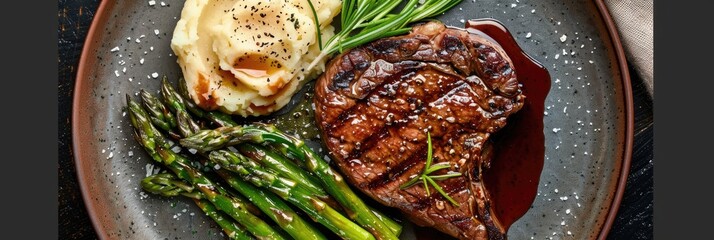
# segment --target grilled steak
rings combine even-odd
[[[432,227],[460,239],[505,239],[505,230],[500,225],[490,206],[488,187],[483,186],[481,174],[489,168],[490,135],[504,127],[508,116],[518,111],[523,105],[525,97],[522,93],[511,61],[500,46],[489,37],[446,26],[438,22],[428,22],[414,27],[408,35],[384,38],[343,53],[330,62],[326,71],[317,81],[315,98],[316,118],[325,144],[336,163],[352,184],[371,197],[385,205],[398,208],[417,224]],[[423,173],[427,152],[427,131],[431,134],[433,146],[433,163],[448,162],[452,167],[429,175],[445,174],[450,171],[461,172],[463,176],[436,181],[443,190],[458,203],[459,207],[453,205],[431,187],[428,197],[422,183],[401,190],[400,185]]]

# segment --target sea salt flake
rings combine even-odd
[[[565,42],[567,39],[567,35],[563,34],[560,38],[561,43],[562,42]]]
[[[181,147],[179,146],[174,146],[171,150],[176,153],[179,153],[181,151]]]
[[[149,6],[154,6],[156,3],[156,1],[152,0],[150,1],[148,1]]]
[[[120,50],[121,49],[117,46],[116,46],[109,51],[111,52],[115,52]]]
[[[532,35],[532,33],[530,32],[528,32],[525,37],[528,38],[530,38]]]
[[[151,77],[155,79],[160,75],[156,72],[155,72],[151,74]]]
[[[155,29],[154,31],[155,35],[159,35],[160,32],[159,29]]]
[[[148,177],[152,175],[154,169],[154,165],[149,163],[147,163],[145,169],[146,169],[146,173],[145,177]]]

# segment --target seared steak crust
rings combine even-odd
[[[488,191],[481,181],[481,172],[488,168],[490,156],[489,136],[505,126],[507,117],[523,107],[525,97],[521,92],[512,63],[501,47],[487,36],[447,27],[437,21],[415,26],[408,35],[385,38],[343,53],[330,62],[326,71],[317,81],[315,103],[317,121],[325,143],[336,163],[352,184],[371,197],[385,205],[398,208],[419,225],[428,226],[462,239],[505,239],[505,233],[491,210]],[[432,135],[434,163],[449,162],[452,167],[433,174],[441,174],[451,171],[462,172],[462,176],[437,182],[460,206],[455,207],[432,188],[428,197],[422,183],[403,189],[399,186],[422,173],[425,164],[427,148],[427,131]]]

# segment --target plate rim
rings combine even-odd
[[[77,109],[80,104],[79,90],[81,89],[87,75],[88,74],[84,74],[89,56],[90,47],[94,38],[97,34],[98,22],[104,17],[108,3],[113,0],[102,0],[99,5],[92,20],[85,39],[83,45],[78,64],[73,91],[71,120],[72,148],[74,164],[83,202],[95,231],[100,239],[107,239],[108,236],[103,226],[99,223],[98,212],[94,204],[90,204],[92,200],[89,194],[88,178],[85,174],[85,170],[82,165],[80,148],[80,144],[77,136],[79,136],[79,120],[80,115]]]
[[[626,186],[628,177],[630,170],[633,144],[634,134],[634,103],[630,75],[624,51],[618,31],[614,21],[611,16],[608,8],[603,0],[595,0],[596,5],[601,18],[605,23],[607,29],[613,46],[620,70],[621,80],[625,101],[625,113],[626,117],[625,124],[625,132],[624,154],[614,198],[613,198],[604,224],[597,238],[599,240],[605,240],[614,222],[622,200]]]
[[[614,50],[620,72],[625,108],[625,137],[622,162],[614,196],[604,222],[597,239],[602,240],[606,239],[615,219],[623,197],[630,169],[634,135],[634,118],[633,95],[629,70],[618,30],[608,8],[603,0],[594,0],[601,19],[604,23],[609,35],[609,39]],[[80,90],[87,77],[85,73],[88,63],[90,48],[99,28],[98,23],[105,15],[110,1],[114,4],[115,0],[105,0],[100,2],[92,21],[83,44],[82,50],[79,60],[73,93],[71,123],[73,161],[84,204],[96,233],[100,239],[107,239],[108,235],[98,219],[98,211],[95,205],[91,204],[92,200],[88,193],[89,189],[88,182],[82,163],[79,138],[79,118]]]

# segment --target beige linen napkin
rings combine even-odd
[[[632,63],[637,72],[631,74],[639,74],[645,83],[651,95],[653,88],[653,0],[606,0],[605,2],[618,28],[621,39],[629,62]]]

